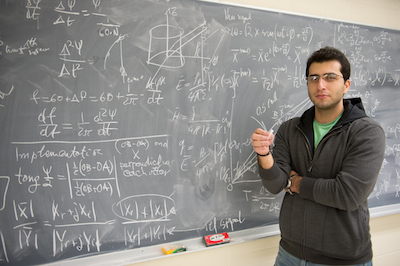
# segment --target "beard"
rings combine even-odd
[[[342,102],[342,98],[340,98],[332,99],[332,97],[328,97],[329,101],[322,101],[319,99],[314,97],[313,99],[312,97],[312,101],[317,109],[324,111],[335,110]]]

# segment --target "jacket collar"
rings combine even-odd
[[[343,114],[341,118],[333,128],[334,129],[343,126],[352,122],[356,120],[367,116],[365,112],[361,98],[351,98],[349,99],[344,99],[344,110]],[[314,149],[314,142],[313,123],[315,111],[315,105],[304,112],[300,119],[298,126],[299,129],[302,130],[305,135],[309,141],[313,151]]]

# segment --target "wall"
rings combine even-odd
[[[300,1],[293,0],[233,0],[226,3],[252,6],[320,17],[331,19],[385,27],[389,28],[400,29],[400,1],[396,0],[307,0]],[[208,265],[210,264],[222,266],[251,265],[273,265],[278,249],[280,236],[275,236],[234,245],[232,244],[208,249],[204,251],[182,253],[177,255],[170,255],[164,258],[146,262],[136,263],[135,266],[153,266],[162,264],[165,266]],[[371,219],[371,230],[374,254],[374,266],[393,266],[397,265],[400,258],[400,220],[400,214],[396,214],[387,216]]]

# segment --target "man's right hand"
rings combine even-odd
[[[263,155],[267,154],[270,150],[270,146],[273,142],[274,138],[273,134],[259,128],[254,131],[254,132],[251,137],[252,143],[253,148],[255,152],[261,155]]]

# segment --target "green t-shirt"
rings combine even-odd
[[[319,143],[322,139],[329,131],[339,120],[342,117],[343,111],[335,120],[329,123],[325,124],[318,123],[314,118],[313,124],[314,136],[314,150],[316,149]]]

